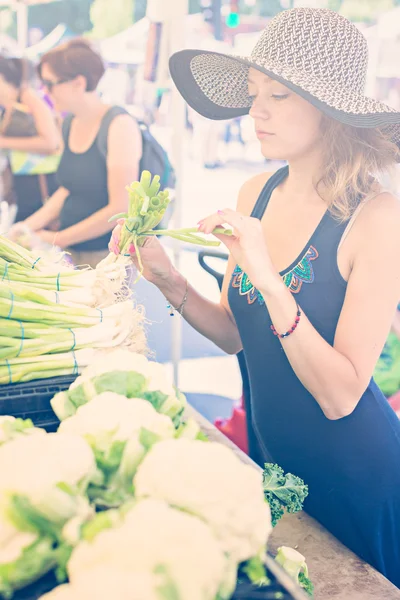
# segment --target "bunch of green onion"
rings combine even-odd
[[[119,294],[120,286],[108,273],[88,268],[74,269],[64,261],[62,253],[54,262],[47,257],[40,257],[0,235],[0,385],[62,375],[78,374],[92,360],[95,353],[105,349],[123,346],[142,353],[146,348],[142,311],[134,307],[131,299]]]
[[[129,205],[128,212],[118,214],[112,217],[110,221],[122,220],[122,227],[118,243],[119,253],[113,252],[103,261],[98,266],[102,266],[115,262],[129,263],[130,249],[133,245],[138,260],[140,277],[143,271],[143,267],[140,254],[140,248],[148,236],[167,236],[187,243],[205,246],[220,246],[220,241],[208,240],[200,235],[197,228],[188,228],[159,230],[155,229],[161,222],[170,202],[168,190],[160,190],[160,178],[157,174],[153,178],[149,171],[144,170],[141,175],[140,181],[133,182],[127,189],[129,196]],[[232,231],[222,228],[216,228],[213,233],[230,235]]]

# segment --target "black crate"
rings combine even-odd
[[[268,576],[272,582],[269,586],[259,587],[246,583],[239,583],[231,600],[310,600],[308,596],[299,588],[270,556],[266,556],[266,561],[268,572]],[[13,596],[13,600],[38,600],[40,596],[50,591],[57,585],[54,574],[50,573],[37,582],[18,592]],[[118,600],[117,596],[111,600]]]
[[[231,600],[310,600],[310,598],[288,575],[275,561],[271,555],[265,556],[265,562],[267,569],[267,573],[270,583],[268,586],[257,586],[244,582],[239,582]]]
[[[57,427],[59,422],[50,405],[50,401],[56,393],[67,390],[76,379],[76,375],[71,375],[39,380],[28,382],[5,385],[0,386],[0,415],[10,415],[18,418],[31,419],[35,426],[42,427],[49,431],[54,431]]]
[[[14,594],[12,600],[37,600],[43,595],[49,592],[53,589],[58,585],[53,571],[42,578],[38,581],[23,589],[19,591]]]

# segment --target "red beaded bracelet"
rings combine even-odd
[[[300,320],[301,315],[301,311],[299,306],[296,302],[297,310],[297,315],[295,319],[295,321],[293,325],[287,332],[283,334],[279,334],[272,323],[271,327],[270,327],[274,335],[280,338],[285,338],[289,336],[294,332],[297,327]]]

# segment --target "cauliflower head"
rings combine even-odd
[[[91,378],[112,371],[135,371],[141,373],[147,378],[149,360],[143,355],[121,348],[115,348],[110,351],[99,354],[82,372],[81,376]]]
[[[3,509],[0,513],[0,565],[11,563],[17,560],[22,554],[25,549],[30,547],[38,538],[38,534],[31,531],[20,531],[15,525],[5,518],[3,510],[7,507],[2,507]]]
[[[98,355],[90,365],[84,369],[81,376],[77,378],[67,391],[57,393],[51,401],[52,408],[61,421],[75,414],[79,407],[89,402],[103,392],[113,392],[128,398],[143,398],[149,401],[160,413],[165,414],[172,418],[177,427],[180,423],[180,417],[184,409],[186,401],[185,397],[174,389],[168,377],[164,366],[147,360],[146,356],[118,348],[109,352]]]
[[[147,387],[148,391],[159,391],[167,396],[175,396],[175,389],[167,375],[167,372],[164,365],[153,361],[148,361],[148,382]]]
[[[10,441],[21,435],[45,435],[46,433],[44,429],[34,427],[33,422],[29,419],[16,418],[12,416],[0,416],[0,446],[5,443]]]
[[[29,523],[30,519],[28,506],[42,515],[47,520],[61,526],[68,520],[80,514],[84,519],[92,512],[84,495],[90,479],[96,471],[94,456],[87,442],[78,436],[52,433],[44,435],[19,437],[0,447],[0,514],[1,521],[8,521],[7,513],[12,507],[15,512],[14,520],[19,520],[18,527],[22,530],[31,530]],[[18,506],[14,506],[17,501]]]
[[[89,443],[95,455],[98,472],[89,489],[89,495],[96,504],[106,507],[119,506],[133,494],[132,480],[138,466],[151,446],[157,441],[174,437],[176,432],[173,422],[169,417],[158,413],[148,401],[143,399],[128,399],[112,392],[104,392],[88,403],[78,408],[76,414],[68,418],[60,424],[59,432],[81,435]]]
[[[262,475],[252,467],[244,464],[229,448],[219,443],[182,439],[164,441],[157,444],[150,450],[139,467],[134,480],[135,495],[139,498],[152,497],[166,502],[171,505],[198,516],[210,525],[227,553],[238,563],[260,555],[265,552],[267,540],[272,528],[270,510],[264,498],[262,483]]]
[[[95,469],[95,464],[93,452],[87,442],[79,436],[63,433],[50,433],[45,435],[23,436],[19,437],[0,447],[0,497],[5,494],[20,494],[28,497],[34,503],[41,501],[49,490],[61,483],[84,488]]]
[[[70,417],[61,423],[59,427],[59,432],[77,434],[83,436],[100,450],[107,450],[110,444],[115,441],[126,441],[135,435],[139,434],[142,428],[149,430],[161,438],[173,437],[175,433],[175,428],[170,418],[165,415],[159,414],[149,402],[143,399],[128,399],[121,395],[110,392],[105,392],[96,397],[89,403],[79,407],[75,415]]]
[[[64,434],[37,435],[20,436],[2,445],[0,451],[0,595],[11,596],[13,591],[33,581],[51,569],[56,563],[56,547],[62,538],[64,526],[71,520],[77,519],[82,523],[94,512],[84,495],[89,479],[95,471],[95,463],[93,454],[88,444],[81,437]]]
[[[157,581],[157,577],[149,573],[130,573],[116,567],[107,567],[101,565],[81,574],[76,582],[59,586],[49,593],[41,597],[39,600],[110,600],[113,598],[120,600],[159,600],[156,591]]]
[[[157,600],[164,598],[163,591],[169,588],[174,589],[179,600],[214,600],[220,591],[225,598],[234,590],[236,579],[236,569],[226,556],[220,544],[210,528],[198,518],[170,507],[165,502],[149,499],[138,502],[127,514],[123,524],[117,528],[105,530],[97,535],[92,542],[83,542],[77,546],[72,555],[68,565],[69,580],[74,584],[80,581],[82,574],[102,565],[105,570],[111,568],[134,574],[156,577]]]

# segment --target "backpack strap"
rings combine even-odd
[[[71,126],[73,118],[73,114],[67,114],[62,123],[62,136],[64,144],[64,147],[68,148],[68,143]]]
[[[100,128],[97,137],[97,144],[99,151],[106,161],[107,158],[108,142],[108,136],[109,128],[112,122],[117,116],[125,114],[129,114],[127,110],[121,107],[117,106],[113,106],[107,111],[102,120]]]

